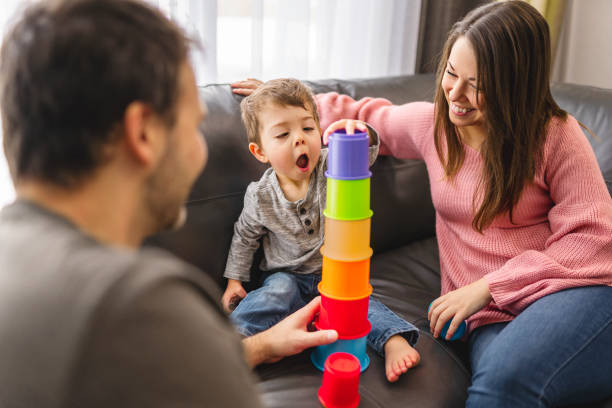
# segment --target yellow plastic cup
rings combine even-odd
[[[373,213],[370,207],[370,178],[351,180],[342,180],[327,177],[326,207],[323,214],[328,217],[341,220],[359,220],[371,217]]]
[[[325,217],[324,238],[324,242],[320,252],[325,256],[335,260],[351,262],[352,261],[358,261],[370,258],[373,252],[370,246],[370,240],[371,218],[367,218],[353,221],[340,220],[328,217]]]
[[[340,261],[328,258],[323,255],[322,272],[322,279],[319,288],[321,293],[326,293],[329,297],[337,299],[357,299],[365,297],[370,294],[372,289],[369,282],[370,262],[370,258],[359,261],[351,262]]]

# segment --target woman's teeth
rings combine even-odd
[[[451,110],[455,113],[461,115],[462,115],[474,110],[473,108],[462,108],[454,104],[451,104]]]

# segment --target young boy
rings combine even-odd
[[[251,336],[270,327],[319,295],[317,286],[321,279],[322,257],[319,251],[323,242],[326,187],[325,169],[327,160],[327,149],[322,149],[318,115],[312,93],[305,85],[293,78],[268,81],[241,102],[242,118],[247,130],[250,151],[256,159],[271,166],[258,181],[250,184],[245,194],[243,210],[236,224],[224,275],[229,281],[222,299],[224,307],[230,312],[230,304],[242,299],[230,316],[238,331],[245,336]],[[420,361],[420,356],[413,347],[418,337],[418,330],[411,324],[400,318],[382,304],[370,297],[368,318],[372,325],[367,341],[374,350],[385,357],[387,379],[392,382]],[[247,294],[240,282],[249,280],[253,256],[262,240],[264,255],[260,267],[264,274],[263,286]],[[379,141],[376,133],[368,131],[370,135],[370,165],[377,157]],[[368,130],[363,122],[342,121],[331,126]]]

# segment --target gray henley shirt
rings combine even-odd
[[[320,273],[322,265],[322,257],[319,251],[322,245],[324,236],[324,214],[327,182],[325,172],[327,165],[328,148],[322,148],[320,157],[310,178],[307,194],[304,198],[294,202],[287,200],[280,186],[274,168],[267,169],[259,181],[250,183],[245,194],[243,211],[234,226],[234,232],[224,274],[226,278],[249,282],[253,256],[262,242],[264,255],[260,266],[260,270],[269,272],[282,271],[303,274]],[[377,133],[369,126],[372,142],[369,151],[369,164],[372,165],[378,155],[379,141]]]

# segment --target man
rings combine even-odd
[[[319,308],[318,299],[266,332],[242,340],[242,345],[217,303],[220,298],[216,285],[201,272],[160,250],[139,250],[143,238],[162,229],[180,226],[186,217],[183,202],[206,161],[207,151],[198,127],[206,112],[199,100],[193,72],[188,62],[188,44],[181,31],[155,10],[136,0],[70,0],[41,3],[30,7],[4,41],[0,63],[0,88],[5,150],[18,199],[0,214],[0,407],[190,407],[215,406],[236,407],[260,405],[247,365],[271,362],[313,346],[336,341],[336,331],[309,333],[305,328]]]

